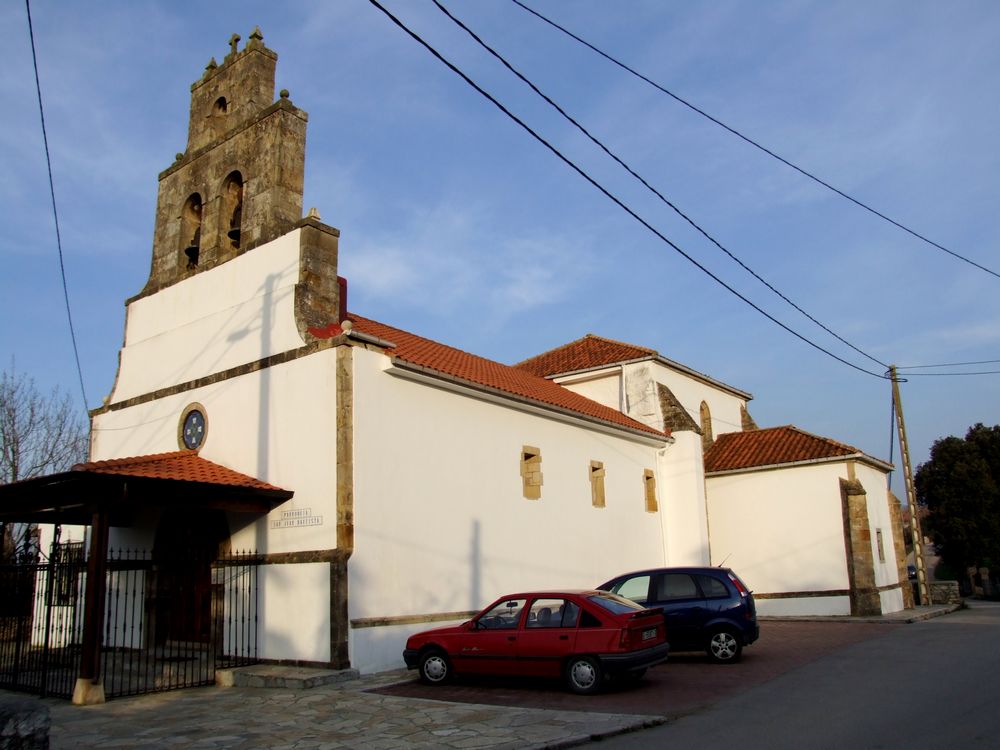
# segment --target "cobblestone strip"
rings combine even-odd
[[[50,701],[52,717],[51,750],[94,747],[150,750],[168,748],[220,749],[319,750],[350,748],[377,750],[448,748],[459,750],[479,748],[511,749],[572,747],[595,738],[643,728],[663,722],[655,717],[463,704],[371,694],[356,687],[327,686],[310,690],[284,690],[249,688],[202,688],[117,700],[98,706],[76,707],[60,702]]]

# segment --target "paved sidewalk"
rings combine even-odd
[[[133,748],[137,750],[175,748],[251,750],[331,750],[335,748],[390,750],[397,748],[563,748],[664,722],[659,717],[463,704],[380,695],[364,691],[415,677],[403,670],[305,690],[252,688],[197,688],[111,701],[100,706],[75,707],[61,701],[48,701],[52,716],[51,749],[90,748]]]
[[[883,615],[869,616],[821,616],[817,615],[795,616],[770,616],[758,615],[758,621],[795,622],[826,622],[830,623],[845,622],[895,624],[907,624],[927,620],[954,612],[961,608],[962,604],[941,604],[937,605],[924,605]]]

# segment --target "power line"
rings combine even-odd
[[[907,378],[914,377],[933,377],[956,376],[964,376],[985,375],[1000,374],[1000,370],[993,371],[954,372],[926,373],[907,373]]]
[[[843,191],[771,150],[630,67],[624,63],[518,0],[510,0],[515,4],[555,28],[614,64],[640,79],[749,144],[852,203],[930,245],[962,261],[998,278],[1000,274],[934,241]]]
[[[897,369],[926,369],[946,367],[951,367],[974,366],[978,365],[1000,363],[1000,360],[995,359],[993,360],[988,360],[968,362],[950,363],[926,365],[904,366],[897,366]]]
[[[47,167],[58,254],[63,293],[73,352],[85,411],[88,404],[84,383],[70,305],[61,240],[49,147],[48,143],[35,43],[30,7],[30,0],[25,0],[32,56],[40,116],[42,134]]]
[[[608,147],[541,90],[499,53],[488,44],[437,0],[432,0],[438,9],[468,34],[482,47],[493,56],[597,146],[702,235],[750,274],[783,300],[822,329],[852,349],[875,363],[887,368],[889,365],[873,357],[839,335],[810,314],[790,299],[757,273],[723,245],[613,152]]]
[[[391,21],[426,49],[437,59],[489,101],[568,166],[662,241],[725,289],[787,332],[826,355],[854,369],[877,378],[884,379],[884,375],[866,369],[852,363],[833,353],[800,334],[765,311],[709,270],[659,231],[562,153],[486,91],[421,37],[409,28],[376,0],[368,1],[386,15]]]

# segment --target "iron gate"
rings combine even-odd
[[[102,634],[101,671],[106,699],[215,683],[215,671],[257,662],[258,555],[240,553],[213,561],[193,554],[152,554],[144,551],[124,550],[109,554]],[[56,697],[71,698],[80,667],[87,569],[82,543],[54,545],[48,563],[0,565],[0,688]]]

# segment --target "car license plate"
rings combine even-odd
[[[655,627],[650,629],[643,630],[642,636],[642,640],[645,641],[656,638],[656,631]]]

